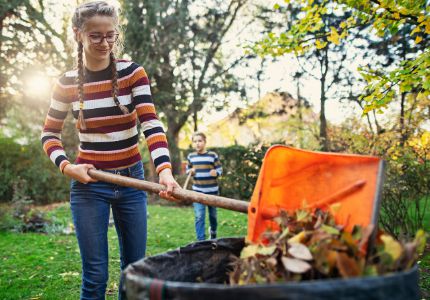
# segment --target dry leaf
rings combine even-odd
[[[244,259],[246,258],[255,256],[256,252],[257,253],[259,245],[251,245],[244,247],[241,252],[240,258]]]
[[[298,259],[285,257],[282,257],[281,259],[284,266],[286,270],[293,273],[300,274],[304,273],[310,270],[311,269],[311,265],[304,261]]]
[[[277,260],[273,257],[271,257],[266,260],[266,264],[271,267],[276,267],[277,265]]]
[[[273,246],[259,246],[257,252],[258,254],[268,256],[273,254],[273,253],[276,249],[277,248],[276,245],[271,245]]]
[[[341,275],[346,278],[355,277],[360,275],[361,273],[360,267],[355,259],[350,257],[346,254],[338,251],[337,256],[337,266]]]
[[[401,244],[397,241],[391,236],[386,234],[384,234],[380,236],[380,238],[384,244],[384,248],[385,252],[389,254],[393,261],[395,261],[401,257],[403,250]]]
[[[304,260],[312,260],[313,258],[312,254],[306,246],[300,243],[292,243],[289,249],[288,248],[288,253],[295,258],[301,259]]]
[[[294,236],[289,239],[288,242],[290,244],[295,243],[299,243],[303,241],[306,236],[306,232],[304,231],[302,231],[300,232]]]

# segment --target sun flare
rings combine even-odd
[[[25,82],[26,88],[25,86],[26,93],[28,96],[35,97],[42,97],[48,95],[51,87],[50,80],[48,77],[41,74],[39,75],[34,75],[26,79]]]

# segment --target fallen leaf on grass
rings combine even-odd
[[[79,276],[79,273],[77,272],[67,272],[59,274],[59,275],[63,277],[70,276]]]

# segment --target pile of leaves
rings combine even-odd
[[[270,283],[331,278],[348,278],[362,276],[380,275],[408,269],[413,266],[424,249],[426,237],[424,231],[418,231],[414,240],[406,243],[397,241],[391,236],[381,231],[377,232],[375,238],[373,225],[363,228],[356,225],[351,232],[345,231],[343,227],[336,224],[331,214],[320,210],[312,212],[300,210],[293,213],[281,212],[280,216],[274,219],[280,226],[280,232],[266,232],[263,236],[263,244],[250,244],[243,248],[240,258],[236,258],[232,264],[234,269],[229,273],[230,285],[243,285],[259,283]]]

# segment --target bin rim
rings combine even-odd
[[[385,274],[381,275],[361,276],[349,278],[333,278],[310,280],[295,282],[287,282],[264,284],[234,285],[224,284],[219,283],[191,282],[175,281],[165,280],[132,274],[126,274],[127,280],[132,280],[136,278],[140,280],[145,279],[151,281],[158,282],[165,286],[188,289],[194,287],[216,289],[216,288],[229,289],[244,289],[277,288],[300,285],[301,286],[310,286],[310,287],[316,283],[335,284],[350,283],[356,281],[372,281],[377,278],[383,280],[394,278],[401,276],[409,276],[420,271],[417,264],[416,264],[409,269]]]

